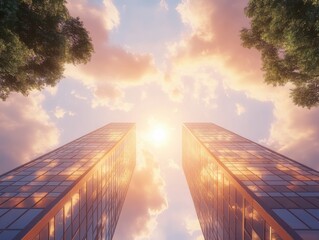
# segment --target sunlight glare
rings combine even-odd
[[[161,143],[165,140],[166,136],[166,132],[164,128],[162,126],[158,126],[154,128],[152,132],[152,138],[155,143]]]
[[[155,125],[151,130],[150,135],[150,139],[152,143],[156,145],[160,145],[164,144],[167,139],[167,132],[166,128],[162,125]]]

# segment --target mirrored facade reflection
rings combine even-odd
[[[105,126],[30,162],[0,176],[0,239],[23,239],[48,240],[73,239],[77,240],[88,239],[112,239],[127,191],[135,165],[136,152],[135,133],[135,124],[127,123],[113,123]]]
[[[220,127],[211,123],[186,123],[183,127],[183,167],[194,203],[203,234],[206,240],[224,239],[257,240],[305,239],[310,240],[319,239],[319,172],[314,170]]]

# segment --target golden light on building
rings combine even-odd
[[[205,240],[237,239],[242,240],[295,240],[299,239],[315,240],[319,239],[319,172],[305,166],[216,125],[209,123],[189,123],[183,125],[183,167]]]

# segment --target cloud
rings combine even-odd
[[[169,66],[166,71],[164,79],[161,83],[163,89],[173,101],[180,102],[184,99],[185,94],[190,93],[193,98],[198,101],[203,101],[207,106],[207,103],[212,103],[216,98],[216,90],[219,82],[213,80],[215,71],[212,67],[212,64],[207,61],[198,61],[189,59],[186,61],[180,61],[175,58],[174,53],[174,46],[170,46],[169,50],[171,58],[168,60]]]
[[[178,162],[173,159],[169,159],[168,162],[168,166],[170,169],[181,170],[181,167],[176,163]]]
[[[64,117],[66,114],[70,116],[74,116],[76,114],[70,111],[67,111],[61,107],[60,106],[56,106],[56,107],[53,112],[54,116],[59,119],[65,118]]]
[[[166,0],[160,0],[159,6],[160,4],[160,9],[167,11],[169,10],[168,4],[167,4]]]
[[[28,97],[24,97],[18,94],[13,94],[6,101],[0,103],[0,152],[1,174],[28,161],[32,160],[35,156],[45,152],[50,149],[58,143],[59,131],[50,119],[48,115],[42,107],[42,103],[44,99],[43,95],[38,95],[32,94]]]
[[[185,221],[184,219],[184,222],[186,229],[190,236],[191,236],[195,235],[193,234],[199,231],[201,232],[201,228],[199,222],[197,218],[193,218],[195,219],[189,217],[186,217]]]
[[[119,13],[117,9],[111,0],[103,0],[99,3],[93,1],[89,2],[88,0],[72,0],[67,2],[67,6],[69,10],[73,16],[80,16],[82,20],[84,20],[86,25],[90,26],[90,27],[94,26],[94,22],[87,20],[94,20],[89,15],[93,16],[99,20],[96,24],[102,26],[103,31],[101,32],[95,31],[90,34],[95,34],[95,39],[101,39],[99,38],[104,37],[105,31],[104,29],[108,30],[112,30],[120,24],[120,18]],[[101,15],[102,12],[105,15]]]
[[[269,100],[269,96],[265,92],[272,88],[264,84],[261,70],[261,64],[259,52],[241,47],[239,32],[241,28],[247,25],[247,20],[244,16],[244,8],[247,1],[225,1],[219,0],[215,1],[203,0],[184,0],[178,5],[177,10],[180,14],[182,21],[191,29],[190,33],[178,42],[170,44],[168,49],[169,55],[170,68],[167,72],[169,76],[171,75],[178,79],[183,80],[176,72],[182,72],[190,67],[197,69],[197,73],[209,72],[211,76],[206,78],[214,83],[214,76],[220,76],[230,83],[232,89],[241,91],[248,86],[251,91],[245,91],[246,95],[264,101]],[[193,78],[197,78],[196,74],[192,74]]]
[[[140,96],[140,100],[145,100],[148,96],[146,91],[142,91]]]
[[[168,61],[170,66],[167,72],[168,78],[174,78],[174,81],[182,85],[188,80],[181,74],[177,74],[190,66],[194,66],[202,71],[194,71],[188,78],[196,79],[198,72],[209,71],[206,69],[212,69],[212,75],[217,76],[223,80],[223,84],[232,90],[240,91],[248,97],[261,101],[269,101],[273,104],[274,108],[273,114],[274,118],[271,127],[269,137],[266,142],[273,148],[296,159],[319,169],[315,159],[319,152],[317,141],[319,134],[319,128],[316,119],[318,119],[318,109],[307,110],[294,106],[289,96],[290,86],[280,87],[274,87],[267,85],[263,82],[263,73],[261,70],[261,60],[259,52],[253,49],[246,49],[241,46],[240,31],[243,27],[248,26],[248,21],[244,14],[244,8],[249,1],[244,1],[218,0],[214,1],[206,0],[183,0],[177,8],[183,22],[191,30],[181,40],[170,45],[168,49],[169,53]],[[209,81],[216,81],[215,78],[208,74],[206,78]],[[243,110],[240,106],[237,106],[237,113],[241,114]],[[215,91],[212,87],[210,91]]]
[[[276,102],[275,106],[274,115],[276,120],[272,125],[270,131],[270,136],[266,143],[274,149],[278,149],[282,153],[313,168],[319,170],[319,164],[318,160],[319,152],[319,127],[318,123],[319,115],[319,110],[318,108],[310,110],[297,107],[292,104],[288,94],[285,96],[283,95],[281,99]]]
[[[92,107],[95,108],[99,106],[106,106],[111,110],[119,110],[126,111],[126,112],[131,110],[133,106],[133,104],[125,101],[125,91],[116,85],[114,85],[106,83],[101,84],[97,87],[95,88],[94,93],[94,98],[92,102]]]
[[[204,102],[207,106],[212,105],[216,107],[214,100],[216,97],[216,93],[218,84],[216,77],[220,76],[232,82],[232,88],[236,90],[242,90],[243,86],[249,84],[251,88],[257,86],[258,90],[265,87],[262,83],[262,74],[259,70],[260,66],[259,54],[255,51],[243,48],[239,36],[240,29],[247,24],[247,20],[243,16],[243,10],[245,5],[245,1],[234,1],[184,0],[175,8],[179,12],[182,22],[191,30],[184,34],[182,40],[168,44],[168,51],[166,77],[169,81],[164,81],[164,90],[170,94],[171,90],[175,85],[179,86],[181,98],[188,92],[184,85],[189,85],[190,82],[195,81],[197,86],[201,86],[206,91],[199,94],[196,92],[198,88],[193,88],[193,95],[202,96],[200,100]],[[256,91],[246,92],[248,96],[258,97],[259,101],[268,99],[266,95],[261,97]]]
[[[140,54],[131,52],[128,50],[119,46],[112,45],[109,40],[109,32],[115,28],[120,24],[120,18],[119,13],[114,4],[109,0],[105,0],[99,4],[93,3],[87,0],[73,0],[68,2],[68,8],[73,16],[79,16],[88,30],[93,41],[94,51],[90,62],[85,65],[77,65],[79,66],[68,65],[66,69],[65,75],[82,81],[89,89],[93,90],[95,104],[101,102],[100,95],[104,101],[106,94],[100,94],[95,91],[101,91],[105,86],[116,85],[116,88],[124,88],[130,86],[143,84],[153,78],[150,77],[157,71],[154,65],[153,58],[150,54]]]
[[[235,104],[236,108],[236,112],[238,116],[239,116],[246,112],[246,108],[242,105],[238,103]]]
[[[56,96],[58,89],[58,85],[54,86],[55,87],[50,86],[46,87],[45,90],[46,91],[52,96]]]
[[[87,97],[84,96],[80,94],[75,90],[72,90],[71,93],[71,95],[78,99],[83,100],[87,100]]]
[[[173,77],[173,74],[169,74],[171,75],[167,75],[164,77],[164,81],[161,83],[163,91],[167,93],[171,100],[175,101],[176,102],[180,102],[183,100],[184,94],[183,95],[184,89],[182,88],[184,88],[183,84],[179,81],[178,82],[179,78],[177,78]],[[176,80],[173,80],[174,79]]]
[[[156,217],[167,208],[167,198],[164,189],[164,181],[160,175],[158,164],[151,153],[143,149],[138,157],[139,157],[137,166],[132,178],[124,205],[122,210],[122,214],[118,223],[114,237],[115,240],[130,239],[134,240],[148,238],[156,226]]]
[[[58,106],[54,109],[54,116],[59,119],[64,117],[64,116],[66,112],[64,109]]]

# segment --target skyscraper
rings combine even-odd
[[[210,123],[189,123],[183,125],[183,167],[188,183],[204,237],[208,240],[223,239],[252,239],[256,240],[281,239],[303,239],[312,240],[319,239],[319,172],[312,169],[222,128]]]
[[[55,150],[0,176],[0,239],[6,240],[15,239],[55,240],[64,239],[112,239],[135,165],[136,152],[135,133],[135,125],[128,123],[113,123],[99,129],[61,147]]]

